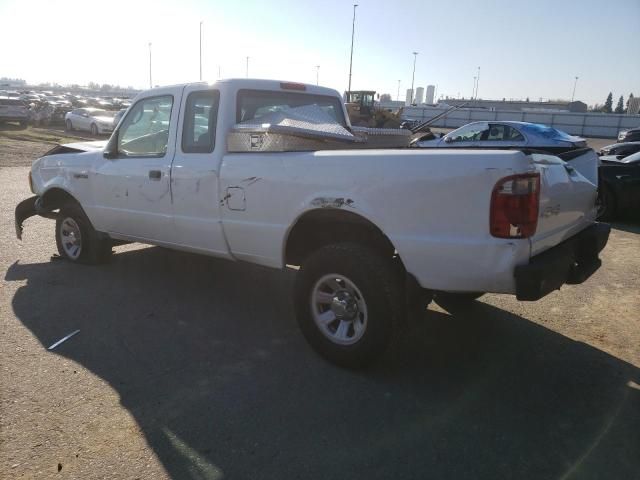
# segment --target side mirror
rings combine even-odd
[[[104,158],[110,159],[114,159],[118,158],[119,153],[118,152],[118,130],[115,130],[109,140],[103,151]]]

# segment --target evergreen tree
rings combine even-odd
[[[602,111],[606,113],[612,113],[612,107],[613,99],[611,91],[608,95],[603,108]]]
[[[624,113],[624,101],[623,96],[620,96],[616,107],[615,109],[615,113],[620,114]]]
[[[630,101],[634,98],[633,92],[632,94],[631,92],[627,100],[626,105],[625,112],[623,113],[628,113]]]

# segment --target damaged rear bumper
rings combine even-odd
[[[40,196],[34,196],[24,200],[17,205],[15,209],[15,225],[16,235],[19,240],[22,240],[23,224],[25,220],[33,216],[38,215],[46,218],[50,218],[54,219],[57,218],[57,214],[53,212],[45,210],[42,206]]]
[[[610,225],[602,223],[596,223],[554,247],[542,253],[531,258],[528,264],[519,266],[515,268],[516,290],[517,300],[537,300],[566,284],[578,284],[583,282],[593,274],[601,265],[598,255],[607,243],[610,231]]]

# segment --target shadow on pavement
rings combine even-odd
[[[61,262],[11,266],[5,275],[8,281],[27,280],[13,298],[14,312],[45,347],[69,332],[81,328],[81,333],[51,353],[69,357],[109,382],[138,423],[147,441],[174,479],[227,478],[337,478],[487,478],[633,478],[640,466],[640,376],[637,368],[588,345],[577,342],[513,314],[480,302],[465,310],[428,311],[377,367],[363,372],[343,371],[322,361],[307,347],[295,324],[289,296],[294,274],[153,248],[117,254],[110,266],[80,267]]]

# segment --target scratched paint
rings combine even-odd
[[[349,207],[353,207],[355,202],[349,198],[346,199],[342,197],[317,197],[311,201],[311,205],[316,207],[325,208],[341,208],[345,206]]]

